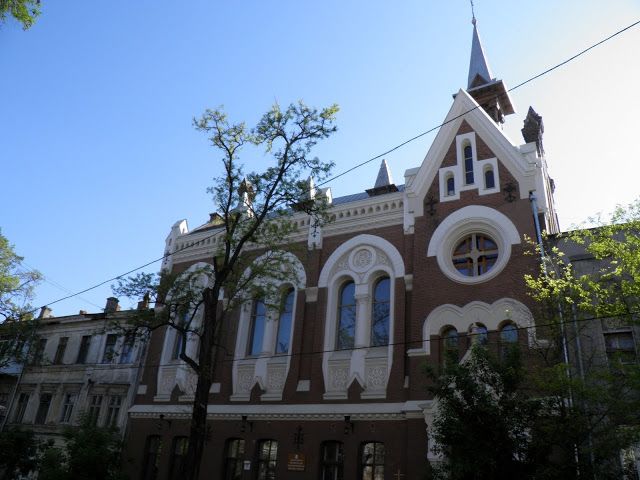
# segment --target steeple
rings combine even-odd
[[[467,91],[496,123],[504,123],[504,116],[515,113],[507,90],[502,80],[493,78],[480,38],[477,26],[477,21],[474,14],[472,20],[473,28],[472,45],[470,58]]]
[[[390,170],[385,159],[383,159],[381,163],[374,187],[371,189],[367,189],[366,191],[370,196],[374,196],[386,193],[394,192],[399,191],[397,187],[393,182]]]
[[[469,67],[468,82],[467,90],[488,83],[493,79],[480,39],[477,28],[477,22],[474,15],[472,20],[473,28],[472,47]]]

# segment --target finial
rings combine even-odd
[[[471,7],[472,13],[472,22],[471,22],[475,27],[476,23],[476,20],[474,10],[474,5],[473,0],[470,0]]]

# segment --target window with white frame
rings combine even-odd
[[[116,353],[116,346],[118,335],[116,334],[109,334],[106,338],[105,348],[104,349],[101,363],[111,363],[113,360]]]
[[[261,299],[257,299],[253,301],[253,306],[250,325],[250,332],[248,350],[248,356],[258,356],[263,350],[263,344],[266,324],[267,310],[264,300]]]
[[[293,312],[295,295],[295,291],[293,288],[289,288],[282,293],[281,300],[281,309],[279,317],[275,351],[276,354],[285,354],[289,352],[291,331],[293,316]]]
[[[340,350],[353,348],[355,341],[356,315],[355,283],[352,281],[348,281],[341,286],[340,290],[338,307],[337,312],[337,322],[336,349]]]
[[[105,427],[113,427],[117,426],[117,425],[122,403],[122,395],[111,395],[109,398],[109,403],[107,407],[107,411],[105,421],[104,423]]]
[[[62,412],[60,419],[60,423],[70,423],[72,416],[74,407],[77,400],[77,393],[66,393],[63,398]]]
[[[472,148],[470,144],[466,144],[463,149],[464,161],[464,176],[466,185],[470,185],[474,183],[473,152]]]
[[[89,400],[89,404],[87,413],[90,423],[95,426],[98,422],[101,410],[103,399],[103,395],[96,394],[98,395],[91,395]]]
[[[390,307],[390,281],[389,277],[383,277],[376,280],[373,292],[371,320],[371,346],[380,346],[387,345],[389,341]]]

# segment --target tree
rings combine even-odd
[[[15,478],[16,475],[26,475],[31,471],[37,468],[38,457],[40,444],[31,430],[9,429],[0,433],[0,478],[8,480]]]
[[[40,13],[40,0],[0,0],[0,23],[4,22],[9,15],[22,24],[24,30],[30,28]]]
[[[276,291],[279,282],[295,278],[296,272],[289,252],[284,250],[290,236],[298,227],[290,218],[298,210],[311,215],[318,224],[325,220],[326,202],[313,185],[313,179],[321,181],[327,177],[333,164],[309,156],[318,141],[326,138],[335,132],[334,118],[338,109],[336,105],[320,110],[298,103],[283,110],[277,105],[273,106],[251,130],[243,123],[231,124],[221,110],[209,110],[199,119],[194,121],[195,127],[208,135],[212,145],[222,153],[222,172],[209,190],[216,206],[218,223],[214,233],[216,249],[210,266],[178,275],[166,271],[159,277],[143,274],[119,283],[114,289],[115,295],[154,296],[156,311],[141,315],[139,325],[152,330],[167,324],[179,333],[181,340],[180,358],[190,366],[196,377],[188,447],[183,475],[188,480],[197,479],[207,433],[206,421],[208,398],[228,314],[241,304],[254,298],[261,298],[274,306],[278,306]],[[261,149],[272,158],[273,164],[261,172],[244,175],[238,154],[248,145]],[[189,355],[187,344],[192,337],[199,339],[200,347],[196,355]]]
[[[545,358],[546,369],[541,371],[539,377],[542,389],[565,405],[558,413],[558,426],[562,425],[553,440],[569,461],[575,461],[575,471],[605,479],[613,471],[621,450],[628,448],[640,440],[640,369],[633,353],[633,360],[622,351],[614,355],[593,344],[584,344],[585,340],[602,337],[602,330],[610,326],[630,328],[637,324],[637,315],[640,310],[640,200],[624,208],[619,206],[607,220],[600,217],[590,219],[593,228],[581,228],[554,238],[544,238],[543,248],[538,246],[537,253],[542,255],[540,274],[525,276],[531,297],[538,302],[539,308],[536,317],[539,323],[547,324],[550,336],[561,352],[552,359]]]
[[[64,444],[62,448],[50,446],[44,450],[39,461],[39,471],[38,478],[42,480],[120,480],[126,478],[120,471],[120,463],[121,441],[118,429],[114,427],[98,427],[91,416],[85,414],[81,418],[79,426],[67,426],[63,432]]]
[[[20,361],[26,352],[24,347],[32,331],[32,309],[30,302],[33,297],[33,290],[42,276],[37,271],[24,269],[21,265],[23,258],[16,254],[13,247],[6,238],[0,232],[0,369],[13,361]]]
[[[548,452],[531,438],[531,429],[542,410],[542,403],[529,395],[524,387],[525,375],[518,348],[512,349],[503,361],[499,361],[486,346],[477,344],[472,347],[470,355],[462,363],[447,361],[441,376],[433,371],[429,374],[434,383],[430,388],[437,403],[435,419],[430,428],[433,451],[447,460],[434,469],[436,477],[455,480],[472,479],[501,479],[528,478],[535,471],[536,459]]]

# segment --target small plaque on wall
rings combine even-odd
[[[304,454],[300,453],[288,453],[287,471],[305,471],[305,458]]]

